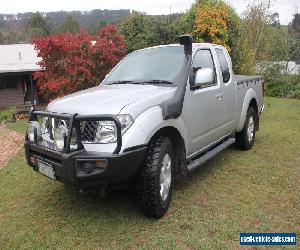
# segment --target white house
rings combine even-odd
[[[19,109],[23,109],[26,103],[36,103],[38,98],[35,82],[32,77],[32,73],[36,71],[41,71],[42,69],[37,63],[40,61],[35,50],[33,45],[29,44],[14,44],[10,45],[0,45],[0,109],[6,108],[11,106],[15,106]]]

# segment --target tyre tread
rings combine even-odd
[[[162,209],[159,198],[157,196],[158,191],[156,183],[159,176],[159,172],[158,168],[159,162],[161,156],[161,152],[165,144],[170,143],[170,140],[166,137],[162,136],[151,142],[146,153],[144,161],[141,166],[139,170],[138,181],[138,188],[137,186],[139,205],[146,216],[154,218],[160,218],[165,214],[165,209]]]

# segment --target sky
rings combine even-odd
[[[7,13],[7,14],[38,11],[43,12],[58,11],[62,10],[67,11],[78,10],[83,11],[95,9],[131,9],[144,12],[155,15],[158,14],[166,14],[186,11],[195,0],[83,0],[50,0],[0,0],[0,13]],[[271,11],[280,13],[279,14],[281,24],[287,24],[293,19],[293,15],[296,11],[300,12],[300,0],[270,0],[271,3]],[[269,0],[227,0],[227,2],[233,6],[240,15],[244,12],[248,4],[256,1],[263,1],[268,2]]]

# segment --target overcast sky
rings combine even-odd
[[[170,13],[170,5],[171,7],[171,12],[185,12],[195,0],[66,0],[68,1],[59,0],[0,0],[0,13],[4,13],[35,12],[35,11],[46,12],[63,10],[67,11],[78,10],[85,11],[83,10],[100,9],[131,9],[146,12],[149,14],[166,14]],[[280,22],[283,24],[287,24],[290,22],[295,11],[300,11],[300,0],[271,0],[271,10],[280,14]],[[247,4],[257,0],[227,0],[236,10],[240,15],[246,8]],[[260,0],[268,2],[270,0]]]

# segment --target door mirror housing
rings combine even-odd
[[[198,69],[195,76],[195,82],[193,87],[201,87],[205,85],[209,85],[214,83],[214,70],[210,68],[201,68],[203,69]]]

